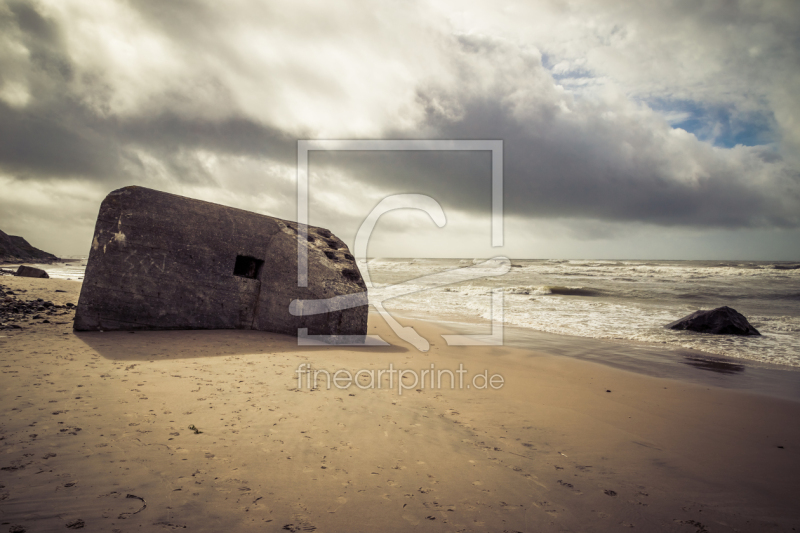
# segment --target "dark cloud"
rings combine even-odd
[[[711,149],[690,163],[697,168],[685,175],[686,152],[669,153],[673,148],[660,138],[634,131],[621,132],[614,124],[591,123],[573,124],[556,120],[547,124],[523,126],[496,102],[476,102],[466,105],[462,120],[437,127],[440,139],[504,139],[504,201],[506,214],[535,219],[555,217],[650,223],[670,226],[755,227],[796,227],[800,221],[800,176],[786,169],[779,160],[764,159],[757,150],[740,149],[749,169],[725,160]],[[370,184],[377,184],[389,191],[427,193],[449,208],[488,213],[491,207],[490,153],[355,152],[351,153],[320,153],[311,157],[311,165],[335,166]],[[685,141],[690,145],[697,142],[690,138]]]
[[[420,129],[433,138],[458,139],[502,139],[504,143],[504,201],[507,215],[529,218],[569,218],[677,226],[734,228],[753,227],[797,227],[800,223],[800,174],[770,148],[738,146],[732,149],[717,148],[683,131],[673,130],[650,110],[604,102],[579,102],[559,99],[547,91],[533,92],[521,102],[513,100],[516,85],[496,87],[490,94],[476,97],[460,92],[419,96],[426,109],[426,121]],[[311,160],[349,170],[360,180],[399,192],[425,192],[450,208],[488,213],[491,205],[489,155],[465,154],[396,153],[320,154]],[[469,55],[481,50],[501,64],[508,53],[508,47],[479,38],[460,37],[459,44]],[[537,61],[531,68],[536,80],[548,76]],[[408,137],[408,132],[399,131],[388,137]],[[462,87],[470,87],[467,70]]]
[[[264,188],[295,164],[297,138],[354,138],[500,139],[504,140],[505,210],[516,219],[574,219],[706,228],[799,227],[800,177],[795,160],[779,143],[797,133],[789,119],[798,106],[788,90],[752,94],[753,80],[763,75],[778,83],[786,77],[776,65],[796,65],[797,56],[756,27],[766,21],[783,36],[797,24],[734,2],[735,10],[703,8],[691,3],[670,7],[680,13],[670,34],[658,9],[620,9],[615,3],[589,2],[571,18],[548,18],[566,35],[550,47],[479,32],[458,32],[416,4],[407,9],[387,3],[382,12],[351,1],[338,10],[288,9],[269,5],[228,8],[212,3],[155,2],[103,3],[96,20],[85,15],[92,8],[78,2],[67,9],[33,2],[0,3],[0,175],[12,180],[90,182],[111,189],[131,183],[220,188],[236,181],[231,192],[245,205],[252,190]],[[311,154],[311,166],[322,175],[336,176],[343,192],[362,188],[387,194],[405,192],[430,194],[448,210],[485,215],[491,208],[489,153],[317,153]],[[229,162],[239,158],[249,161],[238,182],[208,160]],[[732,39],[722,28],[727,24],[741,29],[750,41],[724,53],[717,50]],[[690,111],[682,123],[690,132],[673,129],[662,114]],[[743,60],[742,82],[727,62],[749,55],[767,60]],[[524,13],[510,25],[521,31],[537,21]],[[684,86],[658,71],[660,67],[692,80]],[[725,88],[707,82],[713,61]],[[324,217],[349,216],[345,200],[337,206]],[[698,65],[673,61],[668,50],[680,59],[700,54]],[[283,198],[290,187],[275,183],[276,194]],[[742,139],[771,146],[736,146]],[[541,2],[542,14],[556,8],[552,2]],[[724,125],[721,135],[713,132],[713,123]]]
[[[183,117],[168,113],[120,120],[112,117],[101,117],[73,100],[56,98],[43,105],[33,105],[21,110],[0,102],[0,168],[22,179],[86,177],[116,185],[128,180],[146,178],[135,171],[142,166],[137,150],[145,151],[175,170],[175,175],[188,181],[196,181],[199,177],[195,174],[183,172],[189,168],[180,163],[186,159],[185,150],[207,150],[222,154],[236,154],[288,164],[296,159],[296,139],[283,132],[264,126],[246,118],[228,118],[216,121]]]
[[[200,149],[226,154],[246,155],[256,158],[261,158],[278,163],[293,164],[296,160],[296,138],[288,133],[256,122],[244,117],[233,117],[220,120],[208,120],[187,118],[168,113],[161,113],[155,116],[129,119],[117,125],[117,134],[123,143],[144,147],[165,160],[184,149]]]
[[[140,109],[137,114],[119,116],[108,112],[108,101],[113,97],[102,76],[85,72],[79,84],[74,78],[74,68],[66,51],[58,23],[41,15],[33,4],[10,2],[0,18],[0,23],[13,43],[28,53],[15,55],[6,48],[0,50],[0,82],[4,73],[17,72],[29,95],[23,105],[12,105],[0,99],[0,169],[20,179],[85,178],[106,182],[113,186],[147,177],[136,173],[142,167],[137,151],[146,151],[172,169],[179,180],[195,181],[201,178],[187,162],[185,150],[205,150],[225,154],[242,154],[278,162],[292,162],[296,152],[295,137],[245,116],[224,116],[215,119],[172,112],[170,105],[188,97],[173,91],[157,95],[162,105]],[[222,104],[227,97],[225,89],[218,84],[217,103]]]

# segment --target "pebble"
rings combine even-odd
[[[0,284],[0,321],[0,330],[23,329],[12,322],[25,322],[29,320],[42,320],[42,323],[51,323],[49,318],[61,315],[66,315],[75,311],[74,304],[70,303],[59,305],[41,298],[33,300],[25,300],[19,299],[14,291],[8,290]]]

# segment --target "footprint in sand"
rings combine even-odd
[[[420,520],[411,515],[405,514],[406,515],[402,515],[403,519],[410,523],[410,524],[415,526],[419,524]]]
[[[510,504],[501,501],[500,503],[500,507],[505,510],[516,510],[524,506],[522,504],[518,505]]]
[[[423,502],[424,507],[434,510],[454,512],[456,509],[456,505],[443,505],[436,501],[431,502]]]
[[[316,527],[310,524],[302,522],[292,523],[284,525],[282,529],[292,532],[312,532],[316,530]]]

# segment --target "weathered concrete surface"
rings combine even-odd
[[[32,246],[22,237],[8,235],[0,230],[0,262],[18,263],[23,262],[48,263],[59,260],[56,256],[43,251]]]
[[[49,278],[47,272],[41,269],[24,265],[20,265],[15,275],[22,277],[41,278]]]
[[[744,316],[728,306],[724,306],[711,310],[700,310],[695,312],[665,326],[667,328],[678,330],[688,330],[698,332],[716,334],[761,335],[747,320]]]
[[[241,210],[139,187],[127,187],[111,192],[101,204],[74,324],[75,330],[196,329],[254,329],[297,335],[297,328],[307,328],[310,335],[365,335],[367,327],[367,299],[358,307],[313,316],[292,316],[288,311],[291,300],[328,298],[367,291],[353,258],[345,244],[326,229],[308,226],[308,240],[301,243],[308,248],[308,288],[297,287],[297,258],[298,224]]]

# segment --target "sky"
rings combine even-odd
[[[422,210],[404,209],[383,214],[369,242],[370,257],[455,257],[800,260],[800,3],[794,0],[629,2],[602,0],[564,1],[432,1],[398,0],[315,2],[307,0],[233,1],[0,0],[0,229],[60,256],[87,254],[100,202],[111,190],[138,185],[296,221],[298,139],[486,139],[503,141],[504,246],[491,246],[491,156],[489,152],[311,152],[309,160],[310,223],[329,228],[351,246],[363,220],[385,196],[404,193],[427,194],[441,205],[448,222],[440,229]]]

